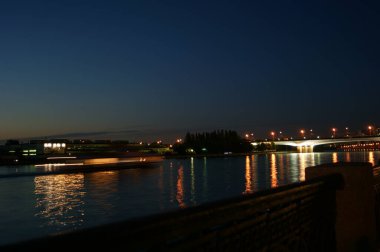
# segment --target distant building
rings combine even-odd
[[[65,154],[67,145],[65,142],[61,141],[49,141],[51,142],[47,142],[43,143],[43,150],[43,154]],[[42,144],[40,144],[41,145],[42,147]]]
[[[39,140],[32,140],[28,143],[20,143],[17,141],[12,140],[8,140],[5,145],[1,147],[1,156],[4,157],[11,156],[9,157],[29,158],[46,155],[55,154],[65,154],[67,144],[63,141],[51,140],[53,141]]]

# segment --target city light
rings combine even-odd
[[[300,130],[301,138],[304,138],[305,139],[304,133],[305,135],[305,130],[302,129]]]
[[[51,148],[55,149],[64,148],[66,147],[66,143],[44,143],[44,148]]]
[[[253,133],[245,133],[245,137],[246,139],[250,139],[251,138],[252,139],[254,135]]]
[[[272,140],[274,140],[275,132],[273,131],[270,133],[272,137]]]
[[[350,133],[349,135],[349,127],[345,127],[346,135],[346,137],[349,137]]]
[[[283,131],[279,131],[279,136],[278,140],[284,139],[283,138]]]

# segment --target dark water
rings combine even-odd
[[[201,204],[207,202],[219,200],[304,180],[306,167],[326,163],[342,161],[368,161],[374,164],[380,159],[380,152],[367,151],[369,152],[313,153],[283,153],[238,157],[171,159],[165,160],[162,164],[153,168],[135,169],[79,174],[52,175],[46,176],[25,176],[10,178],[0,178],[0,245],[43,236],[63,231],[68,231],[172,210]],[[32,166],[22,167],[0,167],[0,174],[11,174],[21,172],[35,172],[36,168]]]

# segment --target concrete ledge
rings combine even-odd
[[[344,188],[336,192],[337,200],[337,219],[336,228],[337,252],[350,251],[375,251],[376,233],[375,208],[374,180],[373,173],[372,163],[338,162],[320,165],[306,168],[306,180],[307,180],[331,174],[337,173],[342,175],[344,180]]]

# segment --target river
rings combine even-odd
[[[0,178],[0,245],[21,241],[65,231],[69,231],[173,210],[188,207],[250,193],[305,180],[305,167],[326,163],[345,161],[371,162],[376,165],[380,158],[380,151],[364,151],[360,152],[286,153],[255,154],[250,156],[206,158],[166,159],[156,167],[148,168],[139,168],[98,172],[39,176],[23,176],[4,178]],[[12,174],[22,172],[35,172],[36,168],[32,166],[24,166],[12,167],[2,166],[0,170],[0,174]]]

